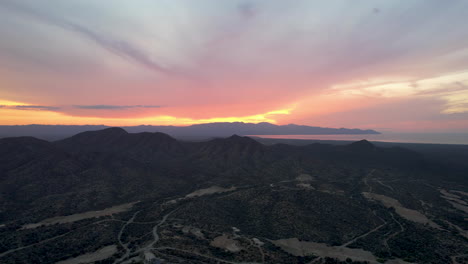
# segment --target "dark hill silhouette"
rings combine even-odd
[[[33,137],[14,137],[10,138],[0,139],[0,160],[2,161],[0,164],[0,170],[3,168],[14,168],[20,165],[28,165],[42,163],[58,163],[62,160],[67,159],[70,155],[64,151],[55,147],[54,145],[47,141],[38,139]]]
[[[241,158],[247,156],[255,156],[260,155],[265,151],[265,146],[251,138],[233,135],[227,138],[218,138],[205,142],[198,144],[197,156],[199,156],[216,158],[221,157]]]
[[[169,154],[182,153],[184,149],[180,142],[166,134],[158,132],[152,133],[148,132],[138,133],[127,133],[124,129],[115,127],[117,128],[109,128],[101,130],[84,132],[63,140],[55,142],[56,145],[71,152],[124,152],[139,156],[147,155],[147,158],[151,158],[152,155]]]
[[[93,148],[97,149],[103,147],[111,147],[115,144],[120,144],[123,140],[128,134],[124,129],[116,127],[112,128],[107,128],[102,130],[82,132],[67,139],[57,142],[57,144],[63,147],[75,150],[85,148]]]
[[[359,140],[361,141],[354,142],[347,146],[350,149],[356,151],[371,151],[376,150],[376,148],[373,144],[366,140]]]

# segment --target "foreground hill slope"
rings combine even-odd
[[[28,137],[0,139],[0,263],[53,263],[64,260],[74,262],[91,256],[99,263],[143,263],[145,258],[156,259],[169,263],[233,263],[242,262],[265,263],[348,263],[352,260],[356,263],[465,263],[468,249],[468,193],[465,167],[428,158],[421,153],[401,148],[382,148],[365,141],[339,146],[320,144],[297,146],[282,144],[266,146],[250,138],[235,135],[202,142],[182,142],[162,133],[129,133],[120,128],[109,128],[97,131],[84,132],[60,141],[50,142]]]

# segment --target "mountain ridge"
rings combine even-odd
[[[119,127],[130,133],[149,132],[162,132],[177,138],[197,138],[226,137],[235,134],[244,135],[320,135],[365,134],[380,134],[380,132],[374,130],[368,129],[329,128],[325,127],[310,126],[290,124],[286,125],[277,125],[264,122],[260,123],[228,122],[215,122],[217,123],[196,124],[188,126],[156,126],[150,125],[128,126]],[[112,127],[103,125],[37,125],[34,124],[30,125],[0,126],[0,138],[18,136],[33,136],[41,139],[54,140],[60,140],[71,136],[81,132],[101,130]]]

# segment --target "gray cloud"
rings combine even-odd
[[[253,17],[257,14],[258,11],[256,6],[253,3],[247,2],[243,3],[242,3],[237,6],[238,11],[243,18],[248,19],[252,18]]]
[[[74,105],[73,107],[81,109],[85,109],[102,110],[122,110],[136,108],[160,108],[163,106],[153,105]]]
[[[13,105],[15,106],[11,106],[11,108],[22,110],[38,110],[53,111],[60,110],[60,107],[51,106],[33,105]]]
[[[97,110],[123,110],[141,108],[160,108],[164,106],[157,105],[73,105],[72,107],[80,109]],[[36,110],[53,111],[57,111],[63,108],[55,106],[35,105],[0,105],[0,108],[8,109],[27,110]]]
[[[127,41],[119,39],[113,39],[84,26],[59,18],[51,16],[38,12],[31,8],[26,7],[10,1],[0,2],[0,7],[4,7],[18,13],[35,19],[47,24],[52,25],[77,34],[95,43],[104,49],[120,57],[137,63],[151,70],[152,70],[168,74],[176,73],[164,67],[163,67],[151,59],[149,55],[142,50]]]

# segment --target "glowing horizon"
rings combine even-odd
[[[291,109],[287,109],[277,110],[257,115],[238,117],[225,117],[201,119],[181,118],[170,116],[156,116],[141,118],[110,118],[88,117],[82,117],[70,116],[62,113],[51,111],[42,106],[0,100],[0,107],[2,107],[2,117],[5,122],[1,125],[27,125],[32,124],[55,125],[102,125],[121,126],[144,125],[166,125],[185,126],[195,124],[199,124],[221,122],[234,122],[257,123],[266,122],[275,124],[277,123],[274,119],[268,118],[278,115],[288,115]],[[36,120],[36,123],[31,123],[27,120]],[[28,115],[23,115],[23,111],[28,111]],[[24,116],[26,121],[21,121]],[[11,123],[7,123],[10,118]],[[40,123],[37,123],[38,119]]]

